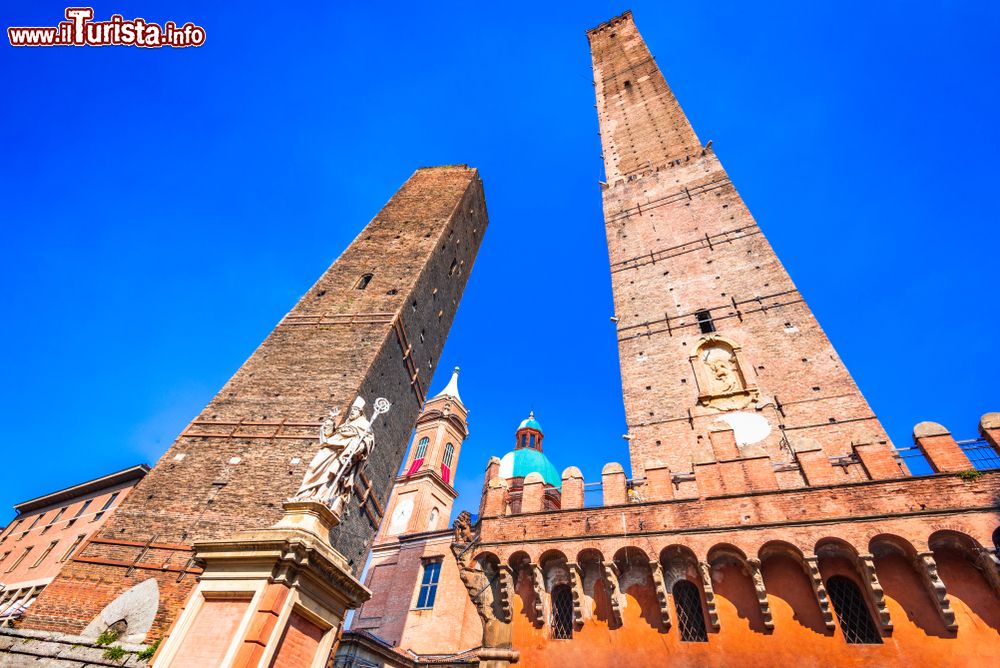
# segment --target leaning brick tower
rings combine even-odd
[[[333,407],[345,414],[356,397],[387,397],[393,407],[373,425],[378,447],[368,460],[342,523],[332,531],[331,544],[350,561],[356,575],[360,572],[435,368],[488,222],[482,185],[477,170],[462,165],[418,169],[292,309],[207,406],[182,433],[107,524],[74,557],[28,612],[22,627],[79,634],[113,601],[142,583],[142,595],[128,604],[152,605],[156,613],[146,639],[163,638],[201,573],[193,559],[193,543],[219,539],[240,531],[273,525],[282,516],[282,502],[294,494],[316,449],[319,423]]]
[[[773,461],[789,460],[792,442],[809,443],[829,457],[843,457],[837,473],[844,482],[900,474],[892,460],[887,435],[749,211],[713,150],[699,139],[636,28],[629,12],[589,32],[606,178],[603,200],[633,474],[641,475],[648,461],[658,461],[679,472],[723,450],[726,457],[767,455]],[[777,471],[781,487],[807,484],[796,471]],[[736,443],[711,443],[711,431],[732,430]]]

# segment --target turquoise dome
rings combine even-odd
[[[561,490],[561,477],[556,468],[542,452],[528,448],[522,448],[507,453],[500,460],[499,476],[506,479],[526,477],[529,473],[536,472],[540,474],[544,482],[556,488]]]
[[[533,413],[531,413],[528,418],[522,421],[517,429],[525,429],[525,428],[537,430],[538,431],[544,433],[541,426],[539,422],[534,418]]]

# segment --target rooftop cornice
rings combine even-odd
[[[607,28],[617,25],[627,20],[631,20],[632,16],[631,10],[626,10],[620,14],[590,29],[585,31],[588,36]]]
[[[145,464],[140,464],[35,498],[20,503],[13,506],[14,510],[20,515],[59,503],[68,501],[132,481],[142,479],[151,468]]]

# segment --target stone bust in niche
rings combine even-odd
[[[718,337],[707,337],[700,342],[690,359],[694,369],[699,391],[699,404],[720,410],[737,410],[745,407],[757,399],[759,392],[748,383],[739,355],[740,349],[734,342]]]

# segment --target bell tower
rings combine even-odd
[[[401,476],[397,478],[387,509],[386,520],[381,527],[375,543],[395,540],[399,535],[435,531],[447,527],[456,493],[453,484],[461,447],[468,434],[467,409],[462,402],[458,390],[459,367],[456,367],[449,382],[441,392],[427,401],[417,420],[414,434]]]

